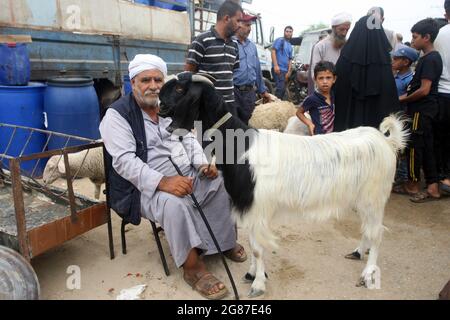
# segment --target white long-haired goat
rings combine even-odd
[[[237,153],[237,160],[247,159],[244,164],[225,164],[220,167],[223,171],[225,185],[231,197],[237,217],[249,231],[249,239],[253,254],[250,268],[246,278],[253,281],[249,296],[255,297],[265,293],[264,247],[276,246],[276,238],[270,228],[270,221],[280,208],[286,207],[302,215],[319,221],[348,214],[357,214],[362,220],[362,240],[352,256],[362,259],[366,250],[370,249],[367,264],[361,275],[360,281],[370,288],[377,275],[377,259],[383,231],[383,219],[385,206],[389,198],[395,173],[397,152],[404,148],[407,134],[404,128],[404,122],[395,116],[389,116],[380,124],[380,130],[369,127],[362,127],[339,133],[309,137],[287,134],[266,130],[251,129],[235,118],[230,116],[227,108],[210,82],[202,76],[194,75],[191,82],[185,81],[171,80],[163,87],[160,96],[162,102],[161,116],[171,116],[173,121],[168,130],[182,129],[191,130],[196,120],[201,120],[204,128],[215,128],[225,137],[227,130],[245,130],[251,138],[244,151],[239,154],[236,147],[227,143],[223,146],[225,154],[232,152]]]

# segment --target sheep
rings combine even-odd
[[[231,198],[235,217],[249,232],[249,241],[252,252],[250,269],[244,278],[252,282],[249,297],[258,297],[266,292],[266,279],[264,261],[264,248],[277,247],[276,238],[270,228],[270,222],[279,209],[284,208],[320,222],[332,217],[339,217],[346,213],[358,215],[362,221],[362,238],[359,247],[345,258],[362,259],[369,248],[368,260],[358,282],[371,290],[379,284],[379,271],[377,259],[382,237],[384,209],[389,198],[395,174],[397,153],[405,147],[407,136],[405,121],[394,115],[385,118],[378,129],[370,127],[361,127],[337,133],[313,136],[299,136],[267,130],[252,129],[231,115],[210,81],[200,75],[191,75],[191,81],[186,81],[187,74],[183,74],[181,81],[174,79],[165,84],[160,93],[161,105],[160,116],[171,117],[172,122],[167,131],[182,135],[191,130],[195,121],[201,121],[205,130],[212,128],[224,138],[231,131],[243,131],[250,140],[241,151],[235,144],[225,143],[221,147],[224,154],[234,153],[239,162],[231,163],[227,162],[218,166],[223,172],[225,187]]]
[[[95,186],[95,198],[99,200],[100,196],[101,185],[105,182],[105,177],[103,155],[103,147],[97,147],[95,148],[87,149],[77,153],[68,154],[69,158],[70,172],[71,176],[77,175],[77,177],[88,177]],[[66,171],[63,156],[59,155],[51,157],[48,161],[44,170],[43,177],[43,182],[46,184],[51,184],[59,178],[61,177],[65,177]]]
[[[310,135],[308,127],[302,122],[299,120],[297,116],[292,116],[294,117],[289,118],[288,123],[283,133],[295,134],[296,135],[306,136]],[[305,113],[305,116],[310,119],[309,113]]]
[[[296,114],[296,109],[294,104],[290,102],[284,101],[277,101],[269,103],[256,106],[249,121],[249,125],[254,128],[259,129],[265,129],[276,130],[280,132],[283,132],[287,125],[289,119]]]

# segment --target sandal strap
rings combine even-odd
[[[209,273],[202,274],[204,275],[200,278],[198,280],[194,285],[197,290],[205,293],[206,294],[215,286],[216,286],[222,283],[222,282],[215,277],[215,276],[208,272]]]

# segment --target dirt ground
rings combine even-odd
[[[280,238],[278,250],[266,252],[266,270],[269,276],[266,294],[260,298],[278,300],[289,299],[437,299],[438,294],[450,277],[450,198],[423,204],[413,204],[406,196],[392,195],[386,210],[384,224],[388,229],[384,234],[378,264],[381,270],[381,290],[370,290],[354,286],[366,262],[346,260],[342,257],[357,247],[360,237],[358,218],[349,216],[338,221],[332,220],[322,224],[309,222],[293,215],[287,215],[274,222],[274,230]],[[142,295],[142,299],[202,299],[200,295],[191,289],[183,280],[181,270],[176,268],[170,254],[168,245],[162,235],[162,241],[168,260],[171,276],[165,276],[149,222],[144,220],[140,226],[127,226],[128,255],[122,255],[120,244],[120,220],[113,213],[113,229],[116,258],[110,261],[106,224],[36,258],[32,262],[40,282],[42,299],[103,299],[108,300],[115,299],[121,290],[145,283],[148,287]],[[246,300],[250,285],[241,281],[249,266],[249,261],[239,264],[228,261],[241,298]],[[223,281],[232,292],[225,270],[219,257],[207,257],[206,261],[211,271]],[[67,290],[67,281],[70,276],[67,272],[69,266],[79,266],[81,271],[81,289]],[[75,191],[93,197],[94,186],[86,179],[76,181]],[[239,242],[248,248],[247,232],[239,228]],[[231,293],[226,299],[234,299]]]

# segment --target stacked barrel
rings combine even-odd
[[[0,43],[0,123],[9,125],[20,126],[15,128],[0,126],[0,165],[4,168],[8,168],[8,161],[2,154],[14,157],[33,154],[49,150],[59,149],[70,146],[84,144],[78,140],[73,139],[69,140],[53,136],[49,140],[49,135],[28,130],[20,129],[20,127],[27,127],[46,130],[93,139],[99,139],[99,103],[93,84],[93,79],[89,77],[70,77],[45,79],[41,82],[30,82],[30,61],[26,44],[22,43],[8,42],[10,43]],[[21,164],[22,174],[29,176],[38,177],[42,176],[47,159],[26,161]]]

